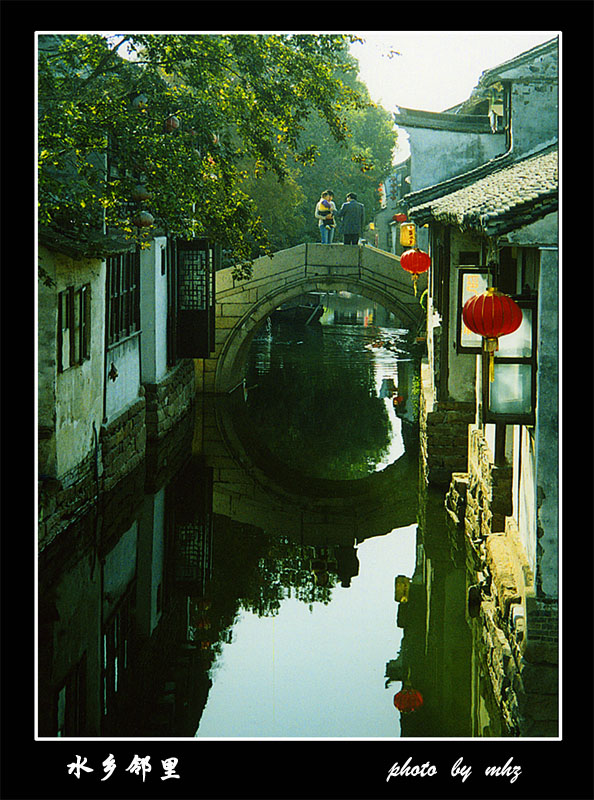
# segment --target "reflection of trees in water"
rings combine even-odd
[[[336,575],[330,574],[328,584],[324,586],[316,585],[311,567],[313,548],[293,542],[285,537],[274,537],[257,528],[240,523],[221,515],[215,515],[215,532],[216,566],[211,584],[211,595],[212,607],[209,613],[217,632],[214,636],[220,641],[212,644],[214,653],[220,653],[221,639],[225,640],[239,611],[244,609],[261,617],[277,616],[283,601],[288,598],[294,598],[312,607],[314,603],[329,604],[332,590],[337,581]]]
[[[278,612],[283,599],[294,598],[311,606],[315,603],[329,604],[335,577],[331,575],[328,583],[324,586],[316,585],[311,569],[311,556],[310,549],[284,539],[272,540],[266,555],[260,559],[255,576],[256,582],[249,606],[244,606],[259,616],[275,616]]]
[[[271,450],[282,460],[312,476],[322,478],[349,479],[367,475],[382,458],[390,445],[390,421],[383,401],[375,395],[373,364],[366,353],[349,353],[331,363],[309,350],[303,359],[273,363],[271,371],[257,376],[257,389],[250,393],[248,406],[251,422]]]

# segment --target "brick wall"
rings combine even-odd
[[[140,397],[136,402],[109,424],[102,427],[100,434],[103,470],[103,490],[109,490],[122,478],[140,464],[144,460],[146,448],[145,397]]]
[[[426,382],[422,381],[420,400],[419,431],[421,460],[425,481],[430,484],[445,485],[449,484],[453,472],[463,472],[467,471],[468,449],[468,426],[475,420],[475,404],[450,401],[435,401]]]
[[[172,428],[188,409],[195,397],[195,387],[194,364],[191,359],[184,359],[170,372],[165,380],[156,384],[145,384],[146,410],[146,425],[147,437],[150,441],[159,439]]]

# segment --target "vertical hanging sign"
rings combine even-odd
[[[416,225],[412,223],[405,222],[400,225],[400,244],[406,247],[414,247],[416,244]]]

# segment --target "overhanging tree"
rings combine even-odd
[[[249,263],[254,254],[270,252],[270,243],[256,204],[244,190],[245,164],[251,163],[256,176],[270,171],[282,181],[289,175],[289,163],[312,163],[316,145],[303,143],[302,133],[310,117],[318,115],[337,142],[347,139],[346,110],[364,107],[362,97],[338,77],[350,68],[343,57],[350,37],[339,35],[233,35],[127,34],[108,38],[98,35],[70,35],[52,39],[53,47],[46,47],[41,35],[38,68],[39,225],[49,228],[62,228],[84,238],[100,225],[142,242],[161,228],[181,237],[210,236],[232,251],[237,265]],[[145,211],[146,228],[138,213]]]
[[[300,133],[299,142],[301,147],[315,149],[316,157],[307,163],[290,163],[290,175],[281,181],[272,173],[268,173],[264,179],[255,177],[252,170],[248,170],[244,189],[256,202],[271,241],[277,250],[318,239],[318,224],[314,217],[314,207],[324,189],[333,189],[338,207],[344,201],[347,192],[354,191],[365,206],[367,221],[371,221],[380,208],[378,185],[391,170],[392,157],[397,138],[391,114],[371,101],[366,87],[357,80],[355,60],[345,51],[341,56],[345,64],[345,71],[341,71],[341,80],[357,93],[364,102],[355,107],[351,105],[342,109],[348,131],[345,137],[337,140],[319,116],[313,114],[306,120]]]

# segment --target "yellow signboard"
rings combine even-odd
[[[459,321],[458,344],[459,348],[475,351],[480,350],[482,346],[482,337],[478,334],[473,333],[465,324],[462,317],[462,309],[464,305],[470,298],[481,294],[486,290],[488,283],[488,273],[480,271],[477,267],[461,267],[459,271]]]
[[[415,224],[409,222],[400,224],[400,244],[407,247],[414,247],[416,244],[416,228]]]

